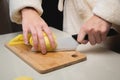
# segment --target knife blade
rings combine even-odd
[[[56,47],[55,51],[67,51],[76,50],[77,47],[80,43],[77,42],[77,38],[78,34],[71,35],[65,32],[51,27],[52,32],[55,34],[56,38],[57,48]],[[119,34],[118,32],[113,29],[109,29],[111,30],[109,31],[107,36],[109,37],[112,36]],[[86,35],[84,39],[87,40],[88,40],[88,35]]]

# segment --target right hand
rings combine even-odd
[[[106,40],[108,32],[109,32],[111,25],[111,23],[107,21],[96,15],[94,15],[89,19],[87,20],[89,21],[87,21],[81,26],[80,31],[78,36],[78,40],[77,38],[78,42],[79,42],[83,44],[89,43],[87,42],[89,41],[91,45],[94,45],[98,43],[98,44]],[[88,39],[90,40],[84,40],[84,38],[86,34],[88,34]]]
[[[46,33],[48,37],[51,44],[51,47],[54,48],[55,48],[55,43],[54,39],[52,35],[52,33],[50,29],[46,23],[40,16],[37,11],[31,8],[24,8],[24,10],[23,8],[21,12],[22,14],[22,26],[24,38],[25,44],[28,44],[28,36],[27,38],[29,31],[32,35],[33,43],[33,48],[31,48],[35,51],[37,51],[38,47],[38,45],[40,45],[41,51],[43,54],[47,54],[45,53],[47,52],[44,38],[43,33],[44,31]]]

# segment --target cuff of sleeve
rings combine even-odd
[[[42,1],[40,0],[18,0],[15,4],[15,2],[16,1],[12,0],[10,2],[10,17],[11,21],[17,23],[17,24],[21,24],[22,20],[22,16],[20,11],[22,11],[20,10],[26,7],[31,7],[35,9],[40,15],[41,16],[43,12],[41,5]]]
[[[100,17],[113,24],[120,25],[120,13],[119,0],[105,0],[107,1],[102,0],[94,7],[93,12],[93,13]]]

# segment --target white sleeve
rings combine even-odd
[[[22,18],[22,14],[21,16],[20,10],[26,7],[31,7],[35,9],[37,11],[39,11],[37,12],[41,15],[43,12],[41,5],[42,1],[43,0],[9,0],[9,4],[10,16],[11,21],[17,23],[17,24],[21,24]]]
[[[96,5],[93,9],[93,13],[106,20],[114,24],[119,25],[120,25],[120,0],[102,0],[98,1]]]

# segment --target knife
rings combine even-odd
[[[108,33],[107,35],[108,37],[120,34],[115,30],[111,28]],[[77,40],[77,38],[78,34],[75,34],[71,36],[76,40]],[[84,40],[88,40],[88,35],[86,35],[84,39]],[[79,44],[80,44],[80,43],[79,42]]]
[[[54,33],[56,37],[57,49],[56,47],[55,51],[67,51],[76,50],[77,47],[80,43],[77,42],[77,38],[78,34],[71,35],[63,31],[50,27],[53,33]],[[113,36],[119,34],[118,32],[113,29],[110,29],[110,30],[107,35],[108,37]],[[88,35],[86,35],[84,39],[87,40],[88,40]]]

